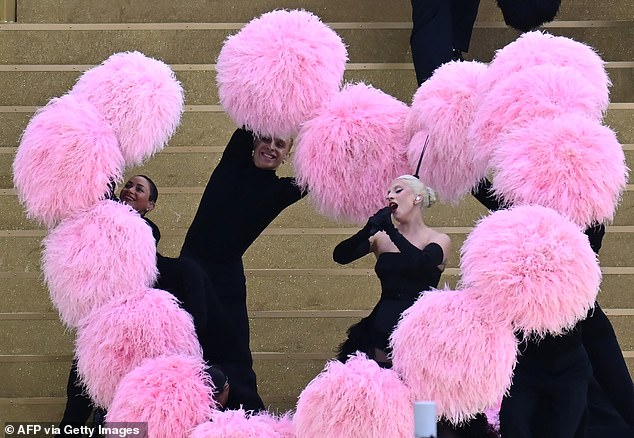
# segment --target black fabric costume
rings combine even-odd
[[[223,369],[232,383],[227,408],[237,408],[241,405],[248,410],[262,410],[264,406],[257,392],[256,377],[252,367],[252,357],[249,347],[249,325],[246,301],[246,282],[242,261],[243,254],[268,225],[275,219],[282,210],[302,198],[303,194],[292,177],[279,178],[273,170],[258,169],[254,164],[252,157],[254,142],[253,134],[245,129],[237,129],[228,144],[205,189],[197,212],[188,230],[181,252],[181,257],[194,261],[205,271],[228,319],[228,329],[236,333],[237,339],[231,348],[218,347],[208,350],[209,358]],[[246,388],[239,400],[236,396],[239,392],[233,388],[239,386]]]
[[[442,271],[437,267],[443,263],[444,256],[442,248],[436,243],[429,243],[422,250],[409,242],[393,225],[389,219],[390,209],[386,208],[380,211],[369,220],[368,224],[356,234],[337,245],[333,252],[334,261],[341,264],[347,264],[369,253],[370,249],[369,238],[379,229],[384,230],[400,252],[383,252],[377,258],[374,270],[381,283],[381,297],[370,314],[348,329],[348,338],[340,345],[337,357],[339,361],[344,362],[356,351],[364,352],[367,356],[376,360],[375,348],[390,354],[389,338],[403,311],[412,306],[422,292],[437,287]],[[445,421],[438,422],[438,438],[484,438],[497,436],[488,423],[485,415],[480,414],[462,426],[454,426]],[[377,362],[384,367],[392,367],[390,362]]]
[[[186,258],[172,258],[163,256],[157,252],[157,268],[159,272],[158,278],[153,287],[169,292],[179,300],[181,307],[192,315],[196,332],[203,351],[203,359],[209,364],[221,369],[219,365],[213,363],[214,357],[210,352],[223,351],[226,360],[237,360],[248,353],[238,349],[238,336],[232,329],[232,324],[222,306],[206,274],[198,264]],[[67,386],[67,400],[63,418],[60,424],[60,430],[66,425],[77,427],[85,425],[94,409],[92,402],[84,390],[77,372],[77,360],[74,358],[69,375]],[[231,408],[238,408],[239,404],[252,405],[257,402],[251,390],[238,381],[231,384],[230,397],[234,404]],[[149,219],[143,217],[151,230],[157,246],[161,236],[159,227]],[[98,407],[95,411],[95,424],[105,416],[105,410]],[[72,436],[61,433],[58,437]]]
[[[411,51],[417,79],[419,85],[430,77],[436,68],[449,61],[461,59],[461,52],[468,52],[471,36],[479,5],[479,0],[411,0],[413,26],[410,39]]]
[[[375,265],[375,272],[381,283],[381,297],[370,314],[348,330],[348,338],[340,347],[338,360],[345,362],[349,355],[358,350],[366,353],[369,357],[374,358],[374,349],[380,349],[389,354],[389,336],[397,323],[401,313],[415,302],[421,292],[437,287],[441,272],[437,266],[441,265],[444,257],[442,248],[437,243],[430,243],[421,249],[409,242],[392,224],[390,218],[391,210],[387,208],[381,210],[369,220],[367,225],[354,235],[338,244],[333,251],[333,260],[340,264],[347,264],[369,253],[370,249],[369,238],[380,229],[384,230],[400,252],[385,252],[380,254]]]
[[[55,437],[71,437],[75,435],[65,433],[64,427],[68,426],[72,426],[72,428],[78,428],[85,425],[93,411],[94,407],[90,398],[85,393],[81,384],[77,371],[77,359],[74,357],[71,367],[67,383],[66,396],[66,403],[63,417],[59,425],[60,433]]]
[[[586,319],[578,323],[575,328],[561,336],[548,336],[540,342],[521,339],[520,350],[510,393],[503,399],[500,415],[501,437],[546,437],[560,438],[571,437],[612,437],[625,438],[634,437],[631,421],[634,414],[634,387],[611,324],[597,302]],[[471,192],[488,210],[497,210],[504,207],[491,191],[491,182],[485,179]],[[585,233],[594,252],[598,254],[605,231],[605,226],[601,224],[586,228]]]
[[[64,426],[71,426],[77,428],[86,425],[91,414],[95,411],[94,418],[95,424],[100,424],[103,419],[105,412],[102,408],[95,408],[90,398],[87,394],[80,380],[77,369],[77,359],[73,358],[67,384],[65,409],[59,427],[61,433],[56,435],[57,438],[76,436],[72,434],[66,434],[64,430]],[[143,218],[151,229],[156,244],[158,245],[161,235],[159,227],[147,218]],[[119,200],[114,193],[115,184],[111,182],[110,189],[110,194],[107,198],[118,202]],[[156,266],[160,269],[158,262]]]

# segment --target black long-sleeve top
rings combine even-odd
[[[581,329],[582,325],[580,320],[574,327],[564,334],[560,336],[555,336],[549,335],[538,341],[530,339],[524,339],[521,333],[517,333],[518,340],[525,341],[520,348],[524,357],[536,357],[549,359],[552,355],[558,355],[562,354],[566,351],[572,350],[581,345],[582,339]],[[472,191],[472,195],[483,205],[488,209],[492,211],[496,211],[507,206],[498,200],[491,191],[491,183],[488,179],[484,179]],[[590,246],[597,255],[601,246],[603,237],[605,233],[605,227],[603,223],[586,228],[585,233],[589,240]]]
[[[204,192],[197,212],[186,235],[181,253],[186,253],[208,261],[224,263],[240,260],[246,250],[283,209],[301,199],[304,194],[296,184],[294,178],[277,176],[274,170],[259,169],[254,165],[252,157],[253,147],[253,134],[245,129],[237,129],[227,145],[218,165],[213,172]]]

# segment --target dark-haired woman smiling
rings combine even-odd
[[[148,177],[144,175],[135,175],[129,179],[121,190],[119,197],[121,201],[135,209],[142,217],[155,208],[158,197],[158,189],[154,182]]]

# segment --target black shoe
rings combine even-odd
[[[464,59],[462,51],[458,49],[453,49],[452,54],[451,60],[454,61],[464,61]]]

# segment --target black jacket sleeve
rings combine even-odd
[[[497,211],[503,207],[497,198],[493,194],[491,190],[492,183],[486,178],[484,178],[471,192],[474,197],[484,206],[488,209],[492,211]]]
[[[605,224],[598,224],[588,227],[585,231],[585,233],[588,237],[591,247],[596,254],[598,254],[600,249],[602,245],[602,240],[605,234]]]
[[[280,188],[279,199],[282,204],[286,206],[290,205],[298,201],[307,195],[307,191],[303,190],[297,185],[294,177],[283,177],[279,178],[280,182]]]
[[[253,140],[253,135],[250,131],[240,128],[235,131],[224,150],[221,161],[231,160],[242,161],[246,161],[251,160],[254,145]]]

